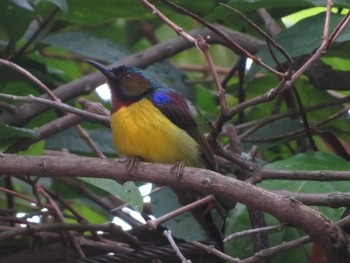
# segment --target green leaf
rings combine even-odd
[[[214,119],[217,114],[219,109],[218,105],[216,105],[215,101],[216,97],[216,93],[202,87],[199,87],[195,89],[196,93],[196,105],[200,110],[205,112],[205,116],[210,117]],[[207,119],[205,119],[205,124],[206,126],[208,122]]]
[[[35,11],[33,7],[33,5],[30,0],[11,0],[11,2],[15,4],[20,7],[21,7],[30,11]]]
[[[83,2],[80,0],[69,0],[69,7],[67,15],[60,15],[60,18],[69,21],[82,24],[95,26],[105,22],[114,21],[121,18],[144,18],[148,16],[150,17],[152,16],[151,12],[142,5],[139,1],[133,0],[100,0],[97,2],[94,0],[84,0]]]
[[[333,70],[348,71],[350,71],[350,60],[348,59],[343,58],[329,57],[325,57],[321,60],[327,64],[332,66]]]
[[[209,13],[218,5],[218,1],[214,0],[210,0],[202,1],[199,5],[197,1],[179,0],[173,1],[173,2],[180,6],[193,12],[198,15],[203,16]]]
[[[27,9],[22,8],[23,4],[20,8],[18,5],[5,0],[6,1],[0,1],[0,28],[2,27],[6,33],[8,37],[10,42],[14,43],[22,37],[26,31],[30,23],[34,17],[34,13],[26,8]],[[28,5],[24,5],[28,7]]]
[[[304,170],[308,171],[317,170],[326,170],[341,171],[345,171],[350,170],[350,162],[345,161],[345,160],[338,156],[330,153],[324,152],[316,152],[314,153],[304,153],[298,154],[290,158],[283,160],[270,163],[265,166],[266,168],[275,170],[278,169],[289,170],[293,171]]]
[[[79,66],[75,61],[63,60],[59,60],[55,58],[47,57],[45,57],[45,61],[44,61],[47,68],[47,74],[53,75],[59,77],[62,81],[63,83],[67,83],[79,78],[81,76],[82,72],[81,68]],[[63,56],[70,56],[71,54],[70,52],[60,48],[52,47],[47,47],[46,49],[45,47],[45,52]]]
[[[83,217],[88,219],[89,223],[104,223],[112,221],[113,217],[113,216],[100,206],[92,202],[88,199],[84,197],[82,197],[75,199],[71,199],[67,201],[70,206],[81,214]],[[65,212],[69,213],[68,211]],[[73,220],[72,223],[74,222],[75,223]]]
[[[300,78],[295,82],[295,86],[302,100],[304,107],[314,105],[321,104],[326,101],[330,101],[336,98],[327,91],[319,90],[315,93],[315,89],[310,82],[305,79]],[[307,113],[307,115],[309,122],[322,121],[326,119],[330,116],[340,111],[344,107],[340,104],[339,104],[332,107],[328,107],[320,109],[316,111],[312,111]]]
[[[92,178],[78,178],[81,180],[101,189],[102,189],[111,194],[117,196],[133,207],[140,212],[142,211],[143,205],[143,199],[141,195],[137,186],[132,182],[127,182],[123,185],[119,184],[115,181],[110,179]]]
[[[276,145],[281,144],[281,141],[285,141],[289,139],[283,137],[290,133],[303,128],[304,126],[300,120],[288,118],[284,118],[271,123],[262,127],[254,132],[245,139],[243,142],[259,146],[259,149],[266,149]],[[264,142],[267,141],[271,140],[271,142]]]
[[[244,88],[246,95],[247,99],[253,98],[262,94],[266,93],[278,84],[278,79],[274,76],[267,74],[260,78],[255,78],[248,82]],[[259,104],[246,110],[245,113],[246,118],[250,121],[254,121],[261,118],[265,118],[265,116],[269,116],[271,113],[275,104],[274,102],[264,102],[266,103]],[[233,95],[237,94],[237,92]]]
[[[62,32],[50,35],[40,41],[43,43],[58,47],[83,55],[87,57],[93,58],[105,61],[111,63],[115,61],[119,60],[125,57],[129,53],[126,49],[119,45],[106,38],[99,37],[87,31],[75,31],[71,32]]]
[[[302,246],[293,249],[282,251],[273,256],[273,263],[278,263],[282,262],[285,263],[306,262],[308,261],[310,252],[310,246],[304,247],[306,246]],[[297,229],[293,228],[287,228],[282,231],[281,234],[280,242],[275,242],[277,241],[275,237],[279,234],[278,233],[271,235],[269,235],[269,243],[270,247],[279,245],[283,242],[293,241],[303,237],[305,236],[305,234]]]
[[[44,151],[45,142],[46,141],[42,140],[36,143],[31,145],[28,149],[24,151],[20,151],[19,154],[23,155],[36,156],[42,155]]]
[[[69,129],[51,137],[46,140],[46,148],[51,149],[58,149],[56,150],[66,149],[71,152],[88,155],[92,155],[91,149],[87,145],[83,139],[81,139],[78,133],[75,129]],[[115,156],[116,152],[110,130],[106,128],[101,127],[98,129],[90,130],[86,130],[89,134],[90,138],[96,143],[98,147],[103,153],[108,155]]]
[[[1,123],[0,124],[0,139],[4,139],[19,138],[37,138],[39,135],[36,131],[31,129],[25,128],[20,128],[11,126]]]
[[[68,11],[68,6],[66,0],[40,0],[39,3],[42,2],[46,2],[51,3],[55,5],[61,10],[65,13],[69,12]]]

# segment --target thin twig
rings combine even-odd
[[[0,191],[7,193],[27,201],[31,203],[33,203],[39,207],[42,205],[38,203],[38,202],[33,199],[26,196],[13,190],[8,189],[3,187],[0,187]],[[46,208],[51,208],[51,206],[46,206]]]
[[[194,241],[191,243],[198,247],[206,251],[208,252],[206,253],[212,254],[221,258],[227,262],[241,262],[239,258],[234,258],[218,250],[213,246],[211,246],[205,245],[199,242],[195,241]]]
[[[93,151],[96,155],[98,157],[102,159],[106,158],[106,157],[101,151],[93,140],[92,141],[88,133],[79,125],[77,125],[76,128],[79,133],[81,137],[88,145]]]
[[[226,135],[229,141],[229,146],[230,150],[236,154],[241,154],[242,150],[241,144],[236,132],[235,126],[231,124],[228,124],[226,127]]]
[[[323,34],[323,39],[324,41],[328,41],[329,28],[330,26],[331,11],[333,4],[332,0],[327,0],[326,14],[325,19]]]
[[[329,38],[329,45],[333,44],[336,39],[337,39],[340,34],[350,22],[350,9],[343,19],[336,27]]]
[[[206,204],[216,199],[215,198],[213,195],[209,195],[199,200],[189,204],[181,207],[181,208],[174,210],[154,220],[148,220],[147,223],[151,229],[155,229],[161,224],[175,217],[191,210],[199,206],[201,206],[204,204]]]
[[[36,97],[32,95],[24,96],[19,96],[1,93],[0,94],[0,98],[3,98],[9,100],[27,102],[31,103],[34,102],[41,103],[60,110],[78,115],[92,120],[98,121],[102,123],[109,124],[109,117],[97,114],[91,113],[87,111],[81,110],[64,103],[50,100],[39,97]]]
[[[280,225],[257,228],[246,230],[231,234],[224,239],[223,242],[226,243],[235,238],[248,235],[251,235],[258,232],[266,232],[279,231],[284,228],[288,226],[287,224],[280,224]]]
[[[307,236],[300,239],[282,243],[281,245],[277,245],[277,246],[265,249],[256,253],[251,257],[242,260],[238,263],[258,263],[260,262],[262,258],[268,258],[274,255],[283,251],[298,247],[306,244],[310,242],[311,242],[311,238]]]
[[[239,72],[243,70],[244,72],[245,70],[245,62],[244,64],[244,68],[242,68],[242,62],[243,60],[246,61],[246,57],[242,56],[240,56],[240,57],[233,67],[227,72],[226,73],[225,71],[226,75],[222,81],[221,83],[222,87],[226,87],[228,83],[231,78],[237,71]]]
[[[181,252],[179,248],[175,242],[172,236],[172,232],[169,230],[165,230],[163,233],[164,235],[168,240],[172,247],[176,253],[176,255],[180,258],[182,263],[191,263],[191,260],[187,260]]]
[[[140,0],[147,8],[151,10],[153,14],[157,16],[162,20],[179,35],[181,36],[190,42],[195,43],[197,43],[196,42],[195,38],[191,36],[182,29],[184,28],[179,27],[169,19],[153,5],[151,4],[146,0]]]
[[[89,221],[84,217],[65,200],[58,194],[53,192],[50,190],[45,188],[45,191],[56,198],[62,205],[62,206],[68,210],[75,216],[76,220],[80,223],[88,223]]]
[[[176,64],[176,67],[181,70],[188,71],[192,71],[201,72],[206,74],[210,72],[208,65],[203,65],[185,64]],[[228,67],[216,66],[215,67],[215,71],[219,74],[227,74],[230,70]]]
[[[298,91],[294,85],[292,87],[292,91],[296,100],[299,110],[301,118],[302,118],[302,123],[304,127],[306,136],[307,136],[309,143],[313,151],[318,151],[318,147],[317,147],[312,135],[312,129],[310,126],[310,124],[306,114],[305,109]]]
[[[205,39],[201,36],[197,36],[197,47],[201,50],[205,57],[212,76],[216,84],[217,89],[217,93],[220,103],[222,112],[226,112],[227,108],[227,102],[225,96],[225,91],[222,86],[217,73],[215,70],[215,65],[213,61],[212,57],[209,51],[209,46]]]

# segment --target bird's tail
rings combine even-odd
[[[217,248],[224,253],[223,237],[222,233],[217,226],[210,210],[211,210],[208,204],[203,205],[195,208],[191,210],[193,216],[199,224],[209,237],[212,240],[217,244]],[[196,201],[197,201],[200,196],[196,193],[192,191],[175,188],[172,189],[176,194],[178,198],[180,204],[184,206]]]

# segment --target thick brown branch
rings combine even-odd
[[[120,162],[114,160],[90,158],[39,157],[20,156],[4,154],[0,157],[0,174],[14,175],[20,177],[27,176],[52,177],[56,178],[61,177],[84,177],[107,178],[115,180],[121,183],[128,181],[145,181],[152,182],[156,184],[188,188],[202,193],[215,195],[225,199],[237,201],[252,207],[269,213],[274,216],[282,222],[287,222],[299,227],[309,234],[327,253],[328,258],[340,263],[347,262],[348,253],[346,248],[350,243],[343,231],[328,219],[318,212],[293,199],[285,197],[235,179],[223,176],[215,172],[202,169],[185,167],[183,176],[179,179],[178,177],[170,176],[171,165],[165,165],[145,163],[140,163],[137,170],[135,169],[128,173],[124,165]]]

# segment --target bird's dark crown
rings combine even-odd
[[[125,72],[132,69],[131,67],[128,67],[124,65],[114,68],[111,69],[112,73],[116,75],[117,74],[123,72]]]
[[[135,67],[127,66],[124,65],[117,67],[110,69],[110,70],[113,74],[115,78],[120,80],[120,77],[127,74],[136,75],[139,77],[135,78],[133,79],[144,79],[144,81],[148,82],[153,89],[164,88],[164,86],[154,78],[153,79],[152,75],[145,71]]]

